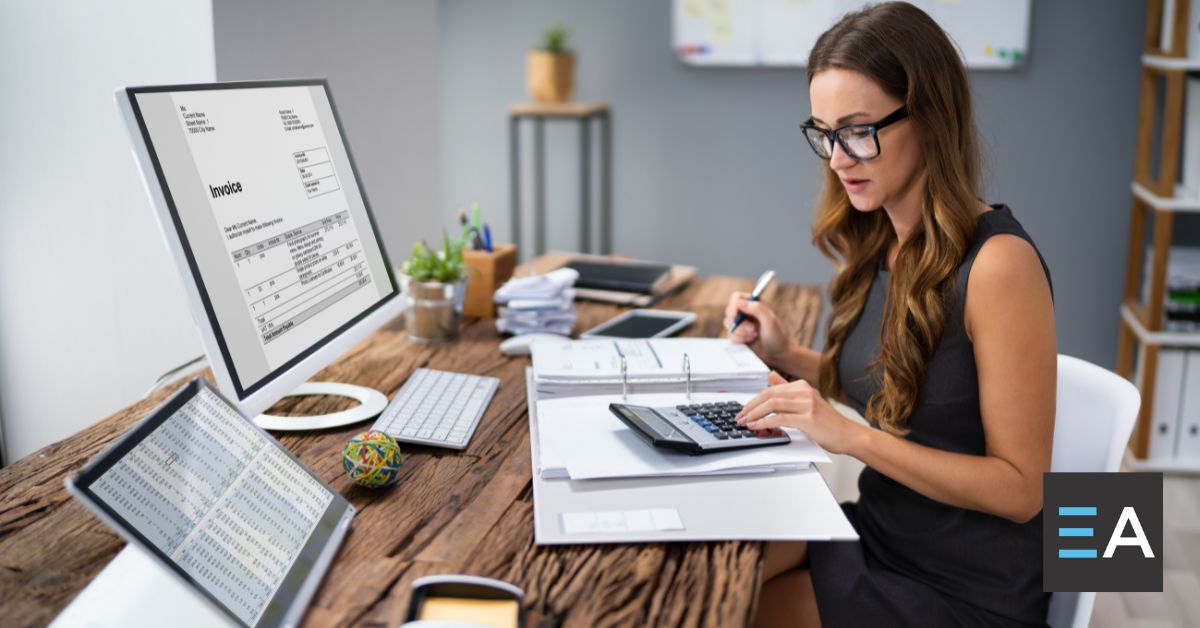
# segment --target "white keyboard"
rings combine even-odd
[[[418,368],[397,393],[373,425],[372,430],[384,432],[398,441],[460,449],[464,448],[477,427],[479,420],[498,387],[499,379],[493,377],[473,375]]]

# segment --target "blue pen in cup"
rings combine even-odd
[[[761,275],[752,292],[748,299],[751,301],[758,301],[761,295],[769,285],[775,276],[775,270],[768,270]],[[746,316],[744,312],[738,311],[728,331],[731,335],[735,329],[745,320]]]
[[[485,250],[490,253],[493,252],[493,243],[489,225],[487,223],[483,223],[482,227],[483,229],[483,242]]]

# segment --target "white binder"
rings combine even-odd
[[[1200,351],[1193,350],[1187,352],[1186,368],[1183,383],[1183,398],[1181,406],[1178,435],[1177,459],[1193,461],[1200,461]]]
[[[1167,460],[1176,458],[1181,406],[1183,397],[1187,352],[1181,349],[1164,348],[1160,348],[1155,386],[1152,422],[1148,450],[1148,458],[1155,460]],[[1200,376],[1200,365],[1196,365],[1197,376]]]

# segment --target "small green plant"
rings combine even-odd
[[[543,44],[542,49],[548,52],[555,53],[561,53],[566,52],[566,41],[568,32],[561,23],[557,23],[547,28],[544,34]]]
[[[453,241],[444,230],[443,234],[442,251],[436,252],[424,241],[416,243],[411,254],[402,265],[401,272],[419,282],[427,282],[436,281],[444,283],[455,283],[464,277],[463,252],[470,230],[465,228],[462,235]]]

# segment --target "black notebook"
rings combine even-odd
[[[652,294],[664,284],[670,273],[670,266],[661,264],[647,263],[611,262],[591,260],[572,260],[564,266],[579,271],[579,279],[574,283],[577,287]]]

